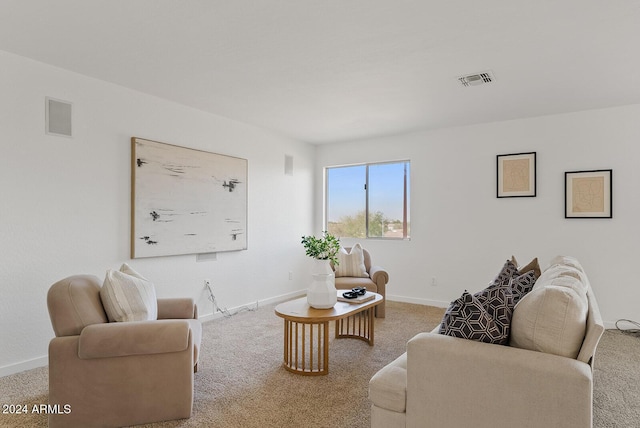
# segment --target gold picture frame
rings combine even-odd
[[[612,218],[612,169],[605,169],[601,170],[573,171],[565,172],[565,218]]]
[[[521,153],[497,155],[497,198],[524,197],[536,197],[536,152]]]

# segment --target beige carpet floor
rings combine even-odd
[[[331,339],[329,376],[308,377],[292,374],[282,368],[283,321],[273,313],[273,306],[265,306],[253,312],[243,312],[232,317],[220,319],[204,324],[202,354],[199,372],[195,374],[195,393],[193,414],[191,419],[150,424],[144,427],[239,427],[246,428],[285,427],[326,428],[333,427],[364,428],[370,426],[369,403],[367,396],[368,381],[376,371],[405,351],[406,341],[419,332],[431,330],[441,319],[444,310],[431,307],[387,301],[387,318],[376,320],[375,346],[371,347],[361,340]],[[640,338],[608,330],[599,345],[595,369],[594,408],[594,426],[598,428],[613,427],[640,427]],[[47,367],[0,378],[1,403],[27,404],[31,408],[34,404],[47,403]],[[46,416],[37,414],[13,415],[0,414],[0,427],[47,427]]]

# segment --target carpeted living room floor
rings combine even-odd
[[[445,310],[439,308],[387,301],[387,317],[376,321],[375,346],[371,347],[361,340],[331,339],[328,376],[301,376],[290,373],[282,367],[283,321],[274,314],[274,305],[264,306],[253,312],[242,312],[230,318],[217,319],[203,325],[203,341],[199,371],[195,375],[195,392],[193,413],[190,419],[149,424],[143,427],[239,427],[246,428],[285,427],[326,428],[333,427],[364,428],[370,426],[368,392],[368,381],[375,372],[404,352],[407,341],[417,333],[430,330],[438,324]],[[640,338],[615,331],[606,331],[599,345],[594,372],[594,428],[621,427],[640,427]],[[38,404],[47,403],[47,367],[0,378],[0,394],[3,403]],[[46,416],[37,414],[17,415],[0,414],[0,427],[47,427]]]

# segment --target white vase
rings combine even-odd
[[[337,301],[337,291],[335,287],[335,277],[328,260],[316,260],[316,261],[312,275],[313,280],[307,291],[307,301],[310,306],[317,309],[328,309],[333,307]]]

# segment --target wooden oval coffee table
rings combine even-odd
[[[330,321],[335,321],[335,338],[356,338],[366,341],[369,345],[374,346],[374,307],[383,302],[383,297],[376,293],[367,292],[374,295],[374,299],[361,303],[351,303],[338,301],[334,307],[329,309],[314,309],[308,305],[306,296],[279,304],[275,309],[276,315],[284,319],[284,367],[291,372],[303,375],[328,375],[329,359],[329,339],[328,326]],[[340,296],[344,290],[338,290]]]

